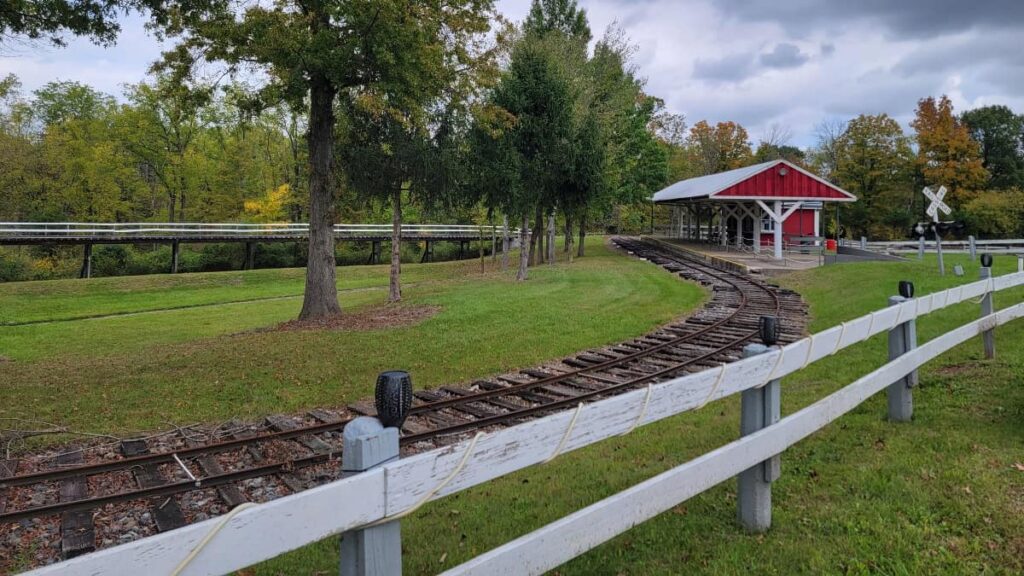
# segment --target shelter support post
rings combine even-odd
[[[783,260],[783,227],[784,223],[803,203],[799,201],[793,203],[787,210],[783,211],[783,206],[781,201],[775,200],[771,209],[762,200],[757,200],[757,204],[763,209],[774,222],[774,258],[777,260]]]
[[[887,390],[888,412],[888,420],[898,422],[907,422],[911,420],[913,412],[912,388],[917,382],[917,370],[900,379],[888,386]],[[914,319],[895,326],[888,334],[888,348],[890,361],[911,351],[916,345],[916,328]],[[901,296],[891,296],[889,300],[889,306],[895,306],[901,304],[908,299]]]
[[[178,273],[179,268],[180,254],[180,242],[177,240],[173,240],[171,246],[171,262],[170,273],[173,274]]]
[[[780,476],[780,455],[775,455],[740,473],[738,477],[737,504],[737,519],[747,532],[758,533],[767,531],[771,525],[771,483]],[[743,390],[741,397],[741,436],[746,436],[778,422],[781,416],[780,405],[781,381],[777,379],[769,382],[762,387]],[[769,352],[771,349],[761,344],[749,344],[743,350],[744,357],[750,357]]]
[[[402,570],[400,521],[396,521],[342,533],[340,541],[340,576],[399,576]],[[399,439],[398,428],[390,427],[385,428],[375,417],[359,417],[348,423],[343,430],[342,472],[362,472],[399,458]]]
[[[83,260],[80,272],[80,278],[91,278],[91,268],[92,246],[91,242],[83,245]]]
[[[995,352],[994,329],[990,328],[982,332],[985,359],[990,359],[994,358]],[[993,292],[989,289],[987,289],[981,300],[981,317],[989,316],[994,313],[994,309]],[[992,272],[991,267],[982,266],[980,270],[980,279],[987,280],[992,277]]]

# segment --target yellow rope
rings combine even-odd
[[[584,403],[580,402],[570,421],[569,426],[568,426],[559,443],[554,451],[547,459],[543,460],[540,464],[546,464],[550,462],[560,455],[575,425],[579,415],[581,413]]]
[[[179,576],[182,572],[214,538],[226,525],[234,516],[243,511],[258,505],[250,501],[237,506],[226,514],[222,516],[220,520],[192,550],[176,567],[169,576]]]
[[[462,470],[466,464],[478,441],[483,434],[482,432],[478,432],[473,438],[463,454],[458,464],[448,476],[426,494],[412,506],[403,511],[391,516],[388,516],[362,526],[361,528],[368,528],[391,522],[397,520],[413,513],[434,497],[437,493],[450,483]]]
[[[647,386],[647,391],[644,402],[639,413],[629,428],[629,429],[619,435],[624,436],[633,432],[639,425],[646,413],[652,393],[653,383],[652,383]]]

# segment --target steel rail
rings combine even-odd
[[[66,512],[91,510],[107,504],[160,496],[167,496],[199,489],[213,487],[321,463],[341,454],[340,450],[286,460],[222,474],[208,476],[195,481],[188,480],[98,497],[34,507],[0,514],[0,524]],[[724,282],[735,288],[740,296],[739,305],[730,315],[700,330],[634,353],[571,372],[562,373],[520,384],[422,404],[415,407],[411,413],[421,413],[485,401],[496,396],[510,396],[555,382],[571,380],[587,372],[626,364],[709,332],[726,324],[746,310],[749,296],[740,288],[739,283],[722,275],[740,277],[734,273],[720,270],[708,264],[650,247],[651,251],[665,255],[668,259]],[[10,477],[0,482],[0,488],[35,484],[79,476],[87,476],[130,469],[136,466],[174,461],[175,456],[185,458],[222,452],[271,440],[284,440],[339,429],[352,419],[345,419],[332,422],[187,448],[181,450],[133,457],[111,462],[100,463]],[[448,425],[433,430],[405,435],[399,441],[404,445],[489,425],[500,424],[575,404],[581,401],[617,392],[678,371],[686,367],[712,358],[756,336],[759,331],[755,328],[701,355],[619,383],[529,407]],[[777,294],[766,285],[750,278],[742,278],[746,282],[769,295],[776,315],[781,309],[781,302]]]

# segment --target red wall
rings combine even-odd
[[[803,198],[844,199],[849,198],[832,187],[824,183],[787,166],[787,175],[781,177],[778,173],[782,166],[775,165],[724,190],[714,195],[715,198],[735,196],[756,197],[776,197],[791,198],[798,197]]]
[[[815,236],[814,223],[814,214],[815,210],[807,209],[797,209],[783,224],[783,230],[784,242],[791,236]],[[760,236],[762,245],[774,245],[774,233],[764,233]]]

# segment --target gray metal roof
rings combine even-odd
[[[660,202],[673,200],[692,199],[708,197],[752,176],[780,162],[780,160],[773,160],[768,162],[700,177],[683,180],[669,186],[656,193],[653,197],[653,202]]]
[[[848,201],[856,200],[855,196],[839,188],[816,175],[785,160],[777,159],[771,161],[709,175],[683,180],[669,186],[654,194],[652,198],[653,202],[668,202],[676,200],[682,200],[708,198],[775,165],[781,164],[789,167],[825,184],[831,188],[849,197]]]

